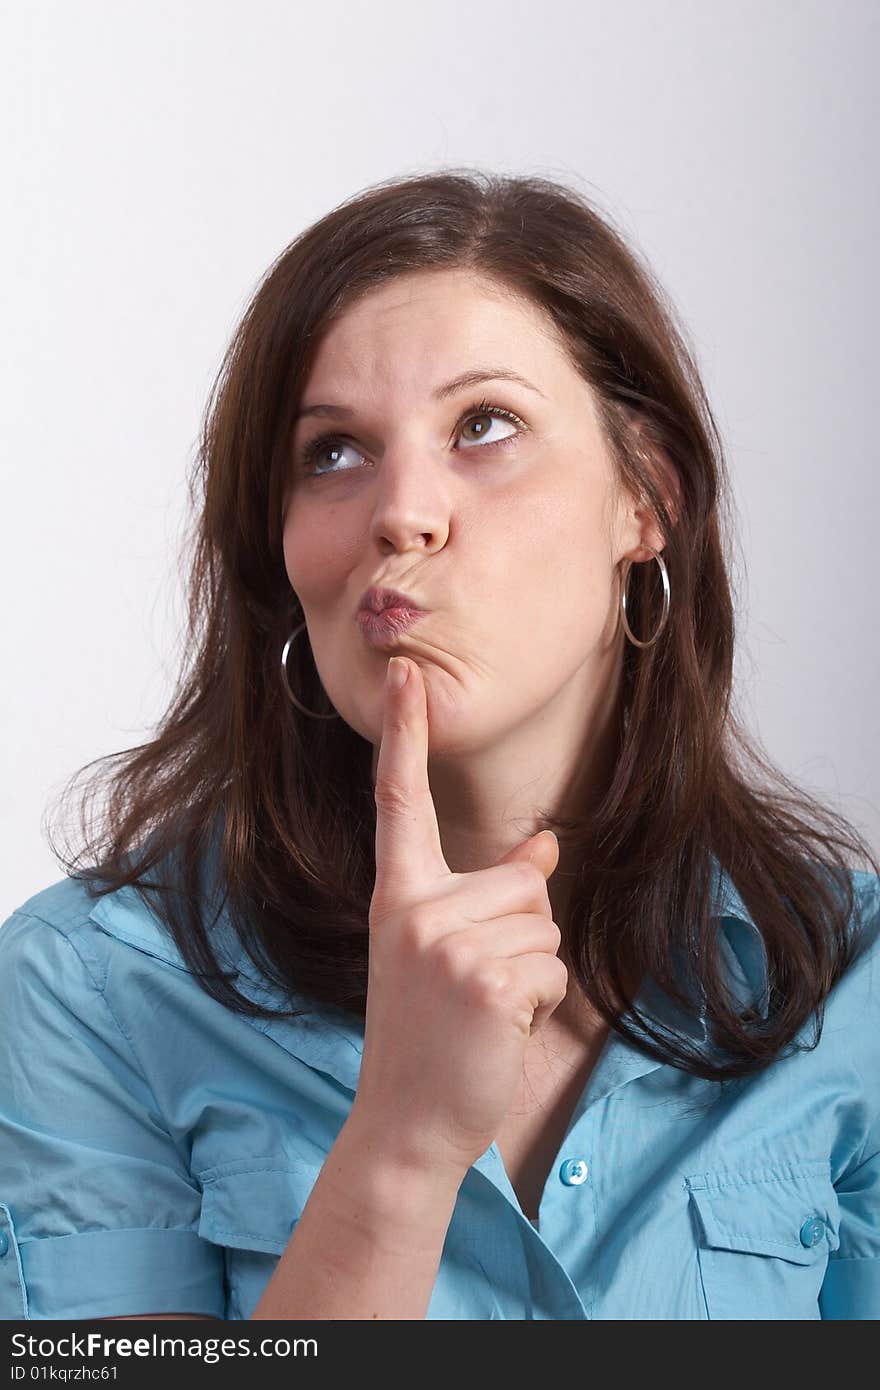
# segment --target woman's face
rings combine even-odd
[[[293,438],[294,482],[286,502],[283,542],[287,575],[302,605],[315,662],[330,700],[348,724],[376,746],[381,738],[386,661],[397,653],[419,664],[426,684],[432,755],[459,755],[488,748],[528,721],[544,722],[564,690],[579,697],[605,677],[620,643],[615,566],[639,545],[640,529],[630,510],[617,505],[609,454],[596,419],[590,389],[572,365],[543,311],[468,271],[408,273],[368,294],[331,325],[321,343],[303,395]],[[387,649],[368,644],[356,619],[362,594],[371,585],[401,589],[427,611]],[[478,372],[491,378],[443,391],[456,377]],[[302,458],[315,438],[332,432],[308,464]],[[307,413],[317,405],[337,407],[338,415]]]

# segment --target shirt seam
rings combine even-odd
[[[830,1167],[830,1160],[823,1157],[795,1162],[783,1162],[778,1165],[778,1171],[760,1177],[739,1176],[735,1170],[722,1170],[714,1169],[683,1175],[683,1181],[686,1189],[697,1194],[706,1193],[709,1198],[726,1196],[732,1188],[738,1193],[741,1188],[801,1179],[810,1179],[823,1176]],[[698,1184],[697,1179],[706,1178],[705,1182]]]
[[[285,1241],[276,1236],[262,1232],[255,1232],[245,1231],[235,1227],[224,1227],[211,1225],[210,1228],[212,1236],[233,1236],[238,1238],[259,1240],[265,1244],[280,1245],[284,1248]]]
[[[225,1165],[213,1165],[221,1171],[215,1172],[210,1168],[201,1171],[200,1177],[203,1187],[209,1187],[228,1178],[259,1172],[281,1172],[295,1175],[304,1171],[309,1173],[315,1169],[320,1169],[321,1164],[312,1164],[305,1161],[291,1160],[289,1164],[280,1164],[275,1162],[264,1164],[260,1163],[250,1164],[241,1168],[231,1168],[227,1171],[223,1171]],[[242,1160],[231,1160],[230,1164],[237,1164]]]

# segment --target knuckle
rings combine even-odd
[[[402,944],[406,950],[415,955],[420,955],[426,952],[436,932],[431,913],[423,907],[419,906],[408,912],[401,926],[400,936]]]
[[[518,865],[523,883],[530,891],[539,892],[546,888],[546,881],[542,872],[535,863],[528,861],[519,861]]]
[[[437,962],[447,978],[458,980],[466,979],[472,972],[475,964],[476,956],[473,946],[461,938],[459,934],[455,933],[443,937],[438,941],[436,949]]]
[[[473,997],[479,1006],[494,1006],[502,995],[507,991],[509,985],[508,974],[496,960],[476,966],[468,977]]]
[[[410,799],[407,790],[402,786],[387,778],[377,779],[374,791],[375,802],[378,809],[388,816],[401,815],[409,809]]]

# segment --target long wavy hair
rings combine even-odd
[[[661,639],[647,649],[624,644],[619,753],[602,796],[578,819],[542,818],[583,866],[572,894],[565,942],[573,980],[614,1029],[657,1059],[715,1081],[754,1074],[788,1049],[813,1015],[819,1042],[825,997],[857,954],[852,859],[880,867],[856,828],[789,781],[748,738],[733,704],[734,613],[728,558],[728,490],[723,445],[684,332],[650,269],[608,217],[577,190],[544,178],[450,169],[383,181],[343,202],[287,245],[260,281],[226,351],[206,404],[188,490],[194,513],[187,532],[188,614],[184,661],[167,711],[149,742],[85,764],[60,793],[64,804],[81,773],[99,767],[80,803],[80,852],[62,855],[48,827],[49,846],[68,874],[85,881],[93,898],[130,884],[163,922],[203,988],[233,1011],[262,1017],[330,1006],[363,1021],[368,977],[368,912],[375,880],[375,812],[371,745],[342,720],[307,719],[282,689],[280,653],[304,615],[286,573],[282,547],[283,517],[292,477],[292,425],[321,334],[358,297],[406,272],[460,267],[484,274],[541,307],[562,335],[576,369],[594,393],[617,481],[651,503],[663,532],[673,605]],[[708,868],[713,856],[729,875],[763,936],[771,981],[766,1016],[729,998],[721,972]],[[204,878],[210,849],[226,912],[248,957],[294,1008],[274,1010],[244,997],[213,951]],[[636,1009],[624,981],[647,973],[690,1014],[698,997],[714,1041],[708,1054]],[[632,568],[626,614],[635,634],[652,634],[660,611],[659,568],[651,563]],[[307,639],[298,641],[289,663],[291,683],[307,709],[329,710]],[[672,518],[645,444],[671,459],[682,487]],[[686,988],[674,963],[683,947],[695,973]]]

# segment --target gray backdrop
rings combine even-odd
[[[77,766],[146,738],[164,708],[177,661],[183,609],[176,554],[185,515],[185,478],[206,393],[233,325],[268,263],[308,223],[369,182],[455,163],[569,180],[607,211],[653,265],[686,322],[728,450],[738,530],[738,701],[771,759],[880,842],[880,738],[877,617],[878,451],[875,443],[878,303],[877,86],[879,7],[875,0],[631,0],[524,3],[269,3],[118,4],[116,0],[28,0],[0,18],[3,214],[2,374],[3,596],[2,915],[60,874],[39,829],[43,808]]]

